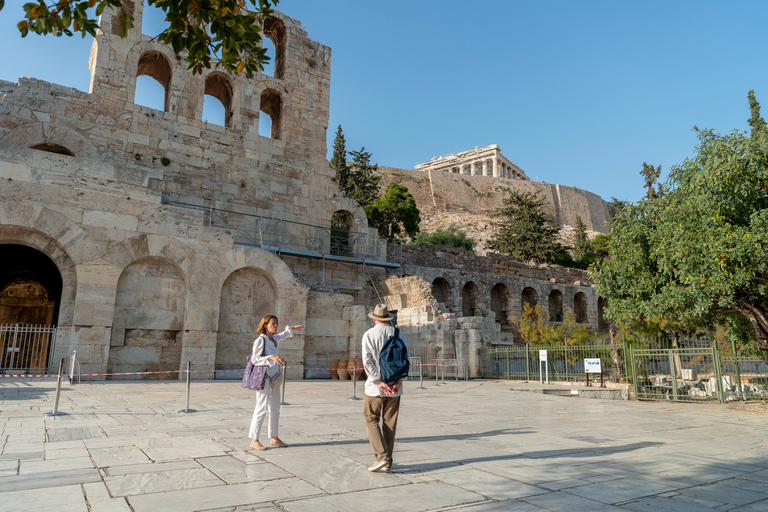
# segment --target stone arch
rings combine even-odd
[[[607,332],[610,328],[610,321],[604,317],[604,311],[608,304],[608,300],[603,297],[598,297],[597,304],[597,310],[598,330],[601,332]]]
[[[234,370],[243,368],[245,364],[244,354],[248,354],[252,341],[259,335],[256,331],[261,317],[276,312],[277,293],[272,280],[262,270],[251,267],[244,267],[231,273],[224,282],[220,296],[219,320],[215,364],[215,370]]]
[[[148,76],[156,80],[164,89],[164,98],[163,103],[165,112],[170,112],[171,86],[173,75],[173,66],[170,58],[160,51],[147,49],[141,53],[138,59],[136,77],[143,76]]]
[[[268,88],[261,92],[259,110],[268,115],[271,121],[270,132],[270,138],[277,140],[282,140],[282,115],[284,102],[281,93],[274,89]]]
[[[495,312],[496,316],[496,323],[500,324],[502,331],[512,331],[512,325],[509,320],[511,313],[512,304],[511,301],[511,295],[506,285],[502,283],[497,283],[491,290],[491,310]]]
[[[466,283],[462,289],[462,316],[480,316],[478,304],[479,292],[477,285],[472,281]]]
[[[582,292],[577,292],[574,297],[574,312],[575,318],[577,323],[586,323],[588,320],[588,304],[586,294]]]
[[[3,263],[0,267],[0,324],[22,324],[40,326],[52,326],[56,324],[61,303],[63,278],[58,268],[51,258],[39,250],[28,245],[0,242],[0,259]],[[0,344],[3,348],[0,354],[0,368],[9,368],[12,372],[26,373],[47,372],[50,367],[51,335],[40,333],[27,342],[16,344],[15,350],[6,350],[4,343],[11,340],[0,340]]]
[[[232,127],[232,122],[234,106],[234,87],[231,79],[224,73],[218,71],[214,71],[206,76],[205,81],[204,95],[212,96],[222,103],[225,115],[224,122],[225,127]]]
[[[563,295],[561,291],[557,289],[553,289],[550,293],[548,301],[549,311],[549,322],[563,322],[564,318],[563,313]]]
[[[44,142],[46,143],[40,143],[30,146],[30,149],[36,150],[69,156],[74,157],[74,153],[67,148],[61,145],[52,143]]]
[[[73,322],[78,284],[76,265],[84,259],[83,254],[92,254],[94,247],[83,230],[73,222],[61,214],[41,205],[0,200],[0,217],[5,222],[0,228],[0,244],[15,244],[27,246],[40,252],[50,259],[58,269],[61,277],[61,299],[55,324],[60,327],[70,327]]]
[[[521,315],[524,310],[524,306],[527,304],[534,309],[538,303],[538,294],[534,288],[530,287],[523,288],[521,295]]]
[[[286,55],[288,44],[288,35],[286,27],[282,20],[274,16],[267,19],[264,24],[263,34],[272,41],[275,50],[274,61],[274,78],[279,79],[284,79],[286,70]]]
[[[179,368],[181,363],[182,341],[179,335],[184,329],[187,297],[187,281],[183,271],[170,259],[159,257],[147,257],[133,262],[123,269],[117,283],[108,365],[108,373],[163,371]],[[121,378],[178,379],[177,374],[160,374],[145,376],[121,376]]]
[[[431,292],[436,301],[440,304],[442,309],[450,310],[451,304],[451,286],[447,280],[442,277],[438,277],[433,280],[431,288]]]
[[[84,136],[79,132],[71,128],[53,123],[47,122],[43,123],[29,123],[18,126],[10,130],[0,138],[0,143],[12,146],[25,147],[45,151],[56,152],[51,149],[62,148],[66,151],[59,153],[78,157],[99,158],[98,149]]]

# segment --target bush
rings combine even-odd
[[[441,245],[463,248],[473,252],[476,241],[469,237],[454,224],[451,224],[446,230],[439,228],[431,233],[420,232],[411,238],[410,245],[419,246],[422,244]]]

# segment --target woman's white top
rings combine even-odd
[[[273,340],[264,334],[259,335],[253,343],[251,358],[252,364],[259,366],[268,366],[267,375],[273,378],[279,374],[279,365],[272,360],[267,359],[271,356],[278,355],[278,349],[277,344],[280,340],[294,336],[289,326],[281,333],[273,335]]]

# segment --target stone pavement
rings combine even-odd
[[[507,381],[429,382],[419,391],[417,382],[406,382],[392,474],[370,474],[366,469],[373,461],[362,416],[362,401],[350,401],[350,381],[289,381],[281,419],[281,438],[292,446],[260,452],[248,451],[247,431],[254,403],[253,394],[234,381],[192,381],[190,404],[195,413],[178,413],[185,406],[185,383],[178,381],[130,381],[84,382],[76,386],[63,386],[59,411],[66,414],[49,418],[43,414],[53,409],[54,380],[2,378],[0,390],[0,511],[292,511],[459,511],[463,512],[520,511],[670,510],[679,511],[723,510],[768,511],[768,424],[765,414],[714,404],[685,404],[584,399],[519,391],[521,385]]]

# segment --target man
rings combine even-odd
[[[373,321],[375,325],[364,334],[362,340],[362,351],[363,363],[367,378],[365,386],[364,414],[369,439],[376,461],[368,470],[374,472],[389,472],[391,468],[396,428],[402,390],[402,379],[389,384],[381,380],[379,358],[382,348],[387,340],[395,334],[395,328],[389,324],[393,317],[383,303],[375,306],[374,311],[368,315]],[[405,338],[401,333],[400,337],[405,343]],[[383,419],[381,427],[379,421]]]

